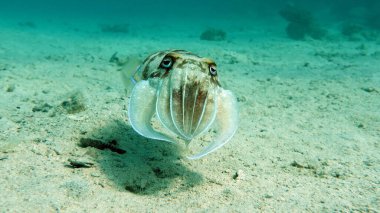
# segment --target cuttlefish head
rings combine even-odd
[[[180,50],[172,50],[155,53],[148,57],[143,63],[134,77],[138,82],[133,90],[129,110],[130,120],[132,125],[135,130],[144,136],[151,138],[173,142],[177,141],[164,133],[156,131],[151,127],[150,122],[153,115],[156,114],[160,122],[169,133],[183,139],[187,145],[196,137],[207,131],[214,123],[221,132],[216,139],[199,154],[191,157],[192,159],[199,158],[220,147],[230,139],[235,132],[237,127],[237,117],[236,100],[232,93],[226,90],[222,89],[218,80],[218,76],[216,63],[210,59],[200,57],[189,52]],[[145,109],[144,116],[141,111],[142,108]]]

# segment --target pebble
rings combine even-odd
[[[6,155],[0,155],[0,161],[8,159],[8,156]]]
[[[100,177],[100,174],[98,173],[91,173],[91,176],[94,177]]]
[[[233,179],[236,180],[244,180],[246,179],[245,172],[244,174],[243,170],[239,170],[241,169],[237,170],[233,176]]]
[[[269,194],[265,194],[264,197],[268,199],[273,197],[273,195]]]
[[[9,84],[7,85],[6,85],[4,89],[5,89],[6,92],[13,92],[15,89],[15,85],[13,84]]]
[[[379,92],[376,88],[370,87],[362,87],[361,89],[366,92],[371,93],[379,93]]]
[[[89,168],[93,166],[94,164],[94,162],[88,159],[82,158],[69,158],[68,160],[70,164],[73,168]]]
[[[237,101],[240,102],[246,102],[246,100],[247,100],[245,96],[239,96],[238,98],[237,96]]]

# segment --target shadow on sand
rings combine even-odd
[[[202,176],[186,167],[186,161],[182,160],[180,148],[172,144],[160,141],[147,139],[137,134],[125,121],[119,120],[115,120],[88,133],[86,137],[91,138],[95,138],[100,141],[111,144],[112,148],[103,150],[93,149],[95,157],[102,171],[115,185],[119,190],[126,190],[138,194],[153,194],[162,191],[167,194],[174,191],[183,190],[192,187],[202,182]]]

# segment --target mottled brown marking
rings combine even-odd
[[[144,80],[148,79],[149,75],[149,70],[151,70],[151,67],[149,66],[151,62],[161,57],[165,54],[167,53],[164,51],[161,52],[158,52],[152,55],[146,59],[143,63],[144,68],[142,72],[142,79]]]
[[[177,64],[176,65],[175,64],[176,68],[182,69],[186,63],[186,60],[180,59],[182,60],[178,60]]]
[[[208,74],[211,83],[216,86],[221,86],[217,76],[211,76],[209,73],[209,66],[216,66],[216,64],[213,60],[206,58],[199,57],[199,56],[190,52],[183,50],[169,50],[167,51],[156,52],[145,59],[141,67],[142,72],[141,73],[141,79],[146,80],[149,78],[159,77],[162,78],[167,78],[172,71],[177,72],[176,68],[177,69],[185,69],[186,65],[192,64],[199,67],[201,72]],[[166,69],[159,67],[161,60],[166,57],[173,57],[173,67],[170,69]]]
[[[221,87],[221,85],[217,77],[218,76],[212,76],[211,79],[211,81],[213,84]]]
[[[196,128],[199,122],[201,122],[201,119],[203,120],[205,118],[201,118],[202,115],[203,108],[204,104],[208,104],[204,101],[206,101],[208,95],[208,91],[199,90],[198,93],[194,110],[193,121],[194,119],[193,123],[192,132],[195,132],[196,130]]]
[[[170,72],[170,70],[166,70],[160,78],[165,78],[169,76]]]
[[[144,65],[148,64],[149,63],[156,58],[157,55],[163,53],[163,51],[159,52],[157,52],[147,57],[142,63]]]
[[[158,72],[154,72],[152,73],[151,73],[149,77],[151,78],[160,77],[160,73]]]

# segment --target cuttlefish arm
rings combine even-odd
[[[148,80],[142,80],[137,83],[133,88],[131,96],[128,110],[128,114],[129,120],[134,130],[143,136],[148,138],[170,142],[174,142],[174,140],[168,136],[154,130],[151,125],[152,116],[154,115],[156,111],[155,104],[157,99],[156,95],[157,91],[154,87],[150,86]]]
[[[194,159],[198,159],[218,149],[228,142],[232,138],[236,131],[238,127],[238,108],[236,98],[231,91],[219,88],[217,102],[217,112],[216,117],[214,123],[216,125],[217,135],[213,142],[210,144],[198,154],[186,158],[193,160]]]

